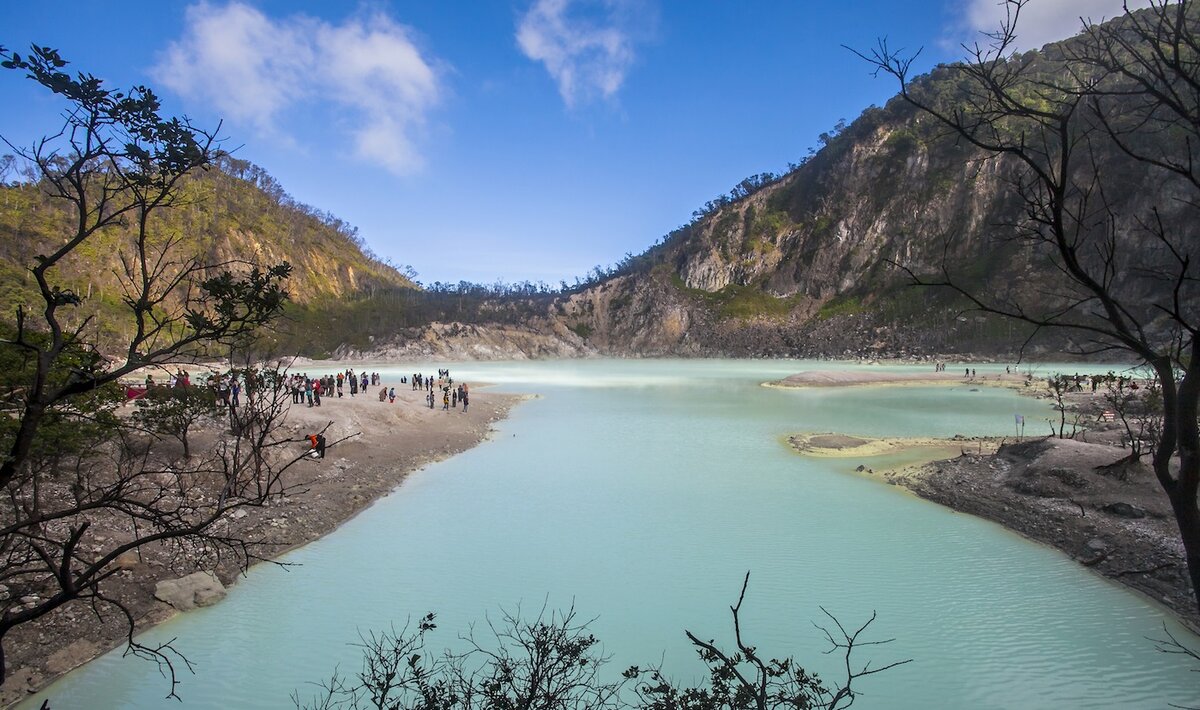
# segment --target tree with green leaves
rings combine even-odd
[[[1072,335],[1081,354],[1118,353],[1152,370],[1160,388],[1162,417],[1150,464],[1170,502],[1180,532],[1193,593],[1200,608],[1200,242],[1200,8],[1193,0],[1153,0],[1142,10],[1129,9],[1108,22],[1083,21],[1082,34],[1033,53],[1014,50],[1022,11],[1030,0],[1007,0],[1008,16],[1002,26],[968,49],[964,61],[934,70],[944,81],[934,82],[911,75],[915,55],[891,49],[884,39],[873,50],[858,53],[880,72],[898,79],[902,99],[939,124],[951,138],[972,146],[1005,191],[1020,204],[1020,219],[992,226],[997,244],[1017,251],[1027,264],[1045,264],[1060,278],[1036,287],[984,290],[965,277],[963,265],[944,260],[937,272],[918,272],[897,261],[916,285],[948,289],[966,299],[973,308]],[[948,235],[947,255],[956,236]]]
[[[1105,375],[1097,377],[1097,384],[1102,386],[1102,397],[1105,404],[1124,430],[1123,447],[1128,447],[1130,452],[1127,458],[1113,464],[1105,470],[1109,474],[1123,481],[1129,475],[1134,466],[1158,441],[1162,425],[1161,389],[1152,371],[1142,372],[1141,385],[1135,377],[1110,371]]]
[[[156,214],[176,206],[183,177],[209,166],[218,153],[218,137],[182,119],[161,116],[159,98],[146,86],[115,92],[91,74],[67,72],[67,62],[52,48],[34,46],[27,55],[0,48],[0,65],[11,75],[23,75],[63,100],[62,124],[25,148],[3,139],[36,178],[36,187],[70,209],[70,228],[29,255],[27,269],[36,287],[0,326],[0,359],[5,365],[0,391],[0,489],[0,679],[8,672],[3,645],[10,633],[73,602],[84,602],[98,613],[107,607],[128,618],[131,649],[169,663],[169,646],[149,649],[133,644],[133,615],[105,587],[120,569],[119,558],[150,546],[174,549],[180,566],[206,564],[231,555],[246,565],[254,554],[246,542],[213,527],[238,506],[259,505],[285,488],[277,481],[288,460],[264,460],[263,442],[277,440],[264,434],[253,441],[238,435],[181,469],[114,410],[123,397],[120,380],[144,368],[173,366],[223,354],[279,315],[288,295],[283,285],[290,266],[211,261],[179,249],[180,235],[157,231]],[[88,250],[110,249],[119,255],[121,331],[130,334],[118,351],[102,352],[87,336],[90,320],[78,309],[86,297],[62,285],[58,275],[68,264],[86,263]],[[256,436],[280,423],[276,409],[254,428]]]
[[[169,437],[179,442],[182,447],[182,456],[186,459],[191,457],[189,436],[196,426],[213,421],[224,411],[212,389],[199,386],[150,388],[145,395],[135,402],[136,409],[132,416],[133,421],[156,436]]]

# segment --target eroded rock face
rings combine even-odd
[[[596,354],[594,349],[588,347],[580,337],[564,326],[547,319],[543,322],[531,322],[521,326],[513,326],[496,324],[486,325],[435,322],[423,327],[405,329],[388,338],[368,353],[341,347],[334,355],[339,358],[376,357],[398,360],[409,359],[467,360],[536,359],[585,357]]]
[[[199,571],[181,578],[161,581],[156,584],[154,597],[180,611],[187,611],[200,607],[209,606],[223,599],[227,590],[212,571]]]

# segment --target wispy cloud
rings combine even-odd
[[[1122,0],[1031,0],[1021,9],[1017,27],[1017,48],[1022,50],[1037,49],[1047,43],[1073,36],[1081,31],[1084,20],[1099,22],[1123,14]],[[968,0],[960,6],[960,23],[951,32],[956,38],[951,44],[972,43],[978,38],[980,32],[991,32],[997,30],[1006,17],[1006,9],[1011,5],[1003,0]],[[1129,0],[1130,9],[1148,6],[1148,0]]]
[[[413,41],[409,30],[383,14],[351,18],[338,26],[300,14],[276,20],[250,6],[235,1],[221,6],[202,2],[187,9],[185,34],[166,49],[154,71],[159,82],[184,97],[210,103],[220,114],[234,121],[248,124],[261,133],[285,139],[292,113],[319,110],[325,102],[332,102],[357,157],[402,175],[421,168],[422,161],[412,139],[442,95],[438,74]]]
[[[635,44],[651,32],[654,22],[653,12],[648,3],[635,3],[630,0],[536,0],[519,22],[516,35],[517,44],[525,57],[543,64],[557,85],[561,96],[569,108],[596,98],[612,99],[620,89],[635,60]]]

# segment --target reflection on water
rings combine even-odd
[[[980,520],[940,508],[865,477],[845,474],[861,461],[801,458],[780,442],[797,431],[836,431],[867,436],[941,436],[1009,433],[1015,412],[1033,419],[1046,414],[1045,405],[1004,390],[970,387],[783,390],[757,386],[805,368],[852,368],[848,364],[765,361],[573,361],[542,363],[451,364],[456,380],[494,383],[503,390],[541,393],[500,424],[493,441],[446,462],[430,466],[332,536],[287,555],[292,569],[257,568],[219,605],[180,617],[150,632],[151,639],[173,638],[198,668],[180,687],[186,708],[286,708],[290,692],[329,675],[336,665],[350,673],[358,668],[357,634],[435,610],[441,627],[432,645],[453,644],[458,631],[501,606],[575,608],[592,622],[616,673],[626,665],[662,662],[668,672],[686,681],[702,672],[682,633],[686,627],[704,638],[731,639],[728,610],[748,569],[752,574],[742,618],[746,635],[766,656],[792,655],[832,678],[837,670],[813,624],[823,606],[850,625],[878,612],[877,634],[897,641],[863,656],[884,662],[911,657],[916,662],[867,680],[859,705],[880,708],[1124,708],[1200,702],[1194,676],[1177,659],[1156,653],[1145,637],[1161,633],[1164,612],[1056,553]],[[164,708],[166,684],[148,664],[111,654],[52,687],[55,708]],[[396,377],[438,365],[360,366]]]

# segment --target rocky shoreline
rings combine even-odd
[[[1150,471],[1137,465],[1124,482],[1104,472],[1104,467],[1120,459],[1126,452],[1109,446],[1061,439],[1043,438],[1003,444],[995,454],[964,453],[955,458],[883,473],[885,480],[905,487],[922,497],[958,511],[992,520],[1032,540],[1054,547],[1094,572],[1136,590],[1173,612],[1186,626],[1200,631],[1200,617],[1191,588],[1179,534],[1167,500]]]
[[[1079,431],[1076,438],[1032,437],[929,439],[870,439],[833,433],[804,433],[789,437],[789,444],[802,455],[869,460],[857,470],[908,489],[923,498],[961,512],[992,520],[1034,541],[1054,547],[1100,575],[1131,588],[1170,610],[1184,624],[1200,632],[1200,617],[1190,585],[1182,545],[1169,502],[1147,465],[1125,461],[1129,451],[1117,445],[1122,433],[1119,423],[1112,422]],[[765,385],[799,387],[937,384],[923,375],[896,377],[880,373],[808,372]],[[877,473],[868,467],[870,457],[904,450],[921,450],[923,462]],[[1038,395],[1045,387],[1027,387],[1015,377],[998,376],[981,384],[1015,387],[1028,394]],[[1073,393],[1071,407],[1084,410],[1096,407],[1094,393]]]

